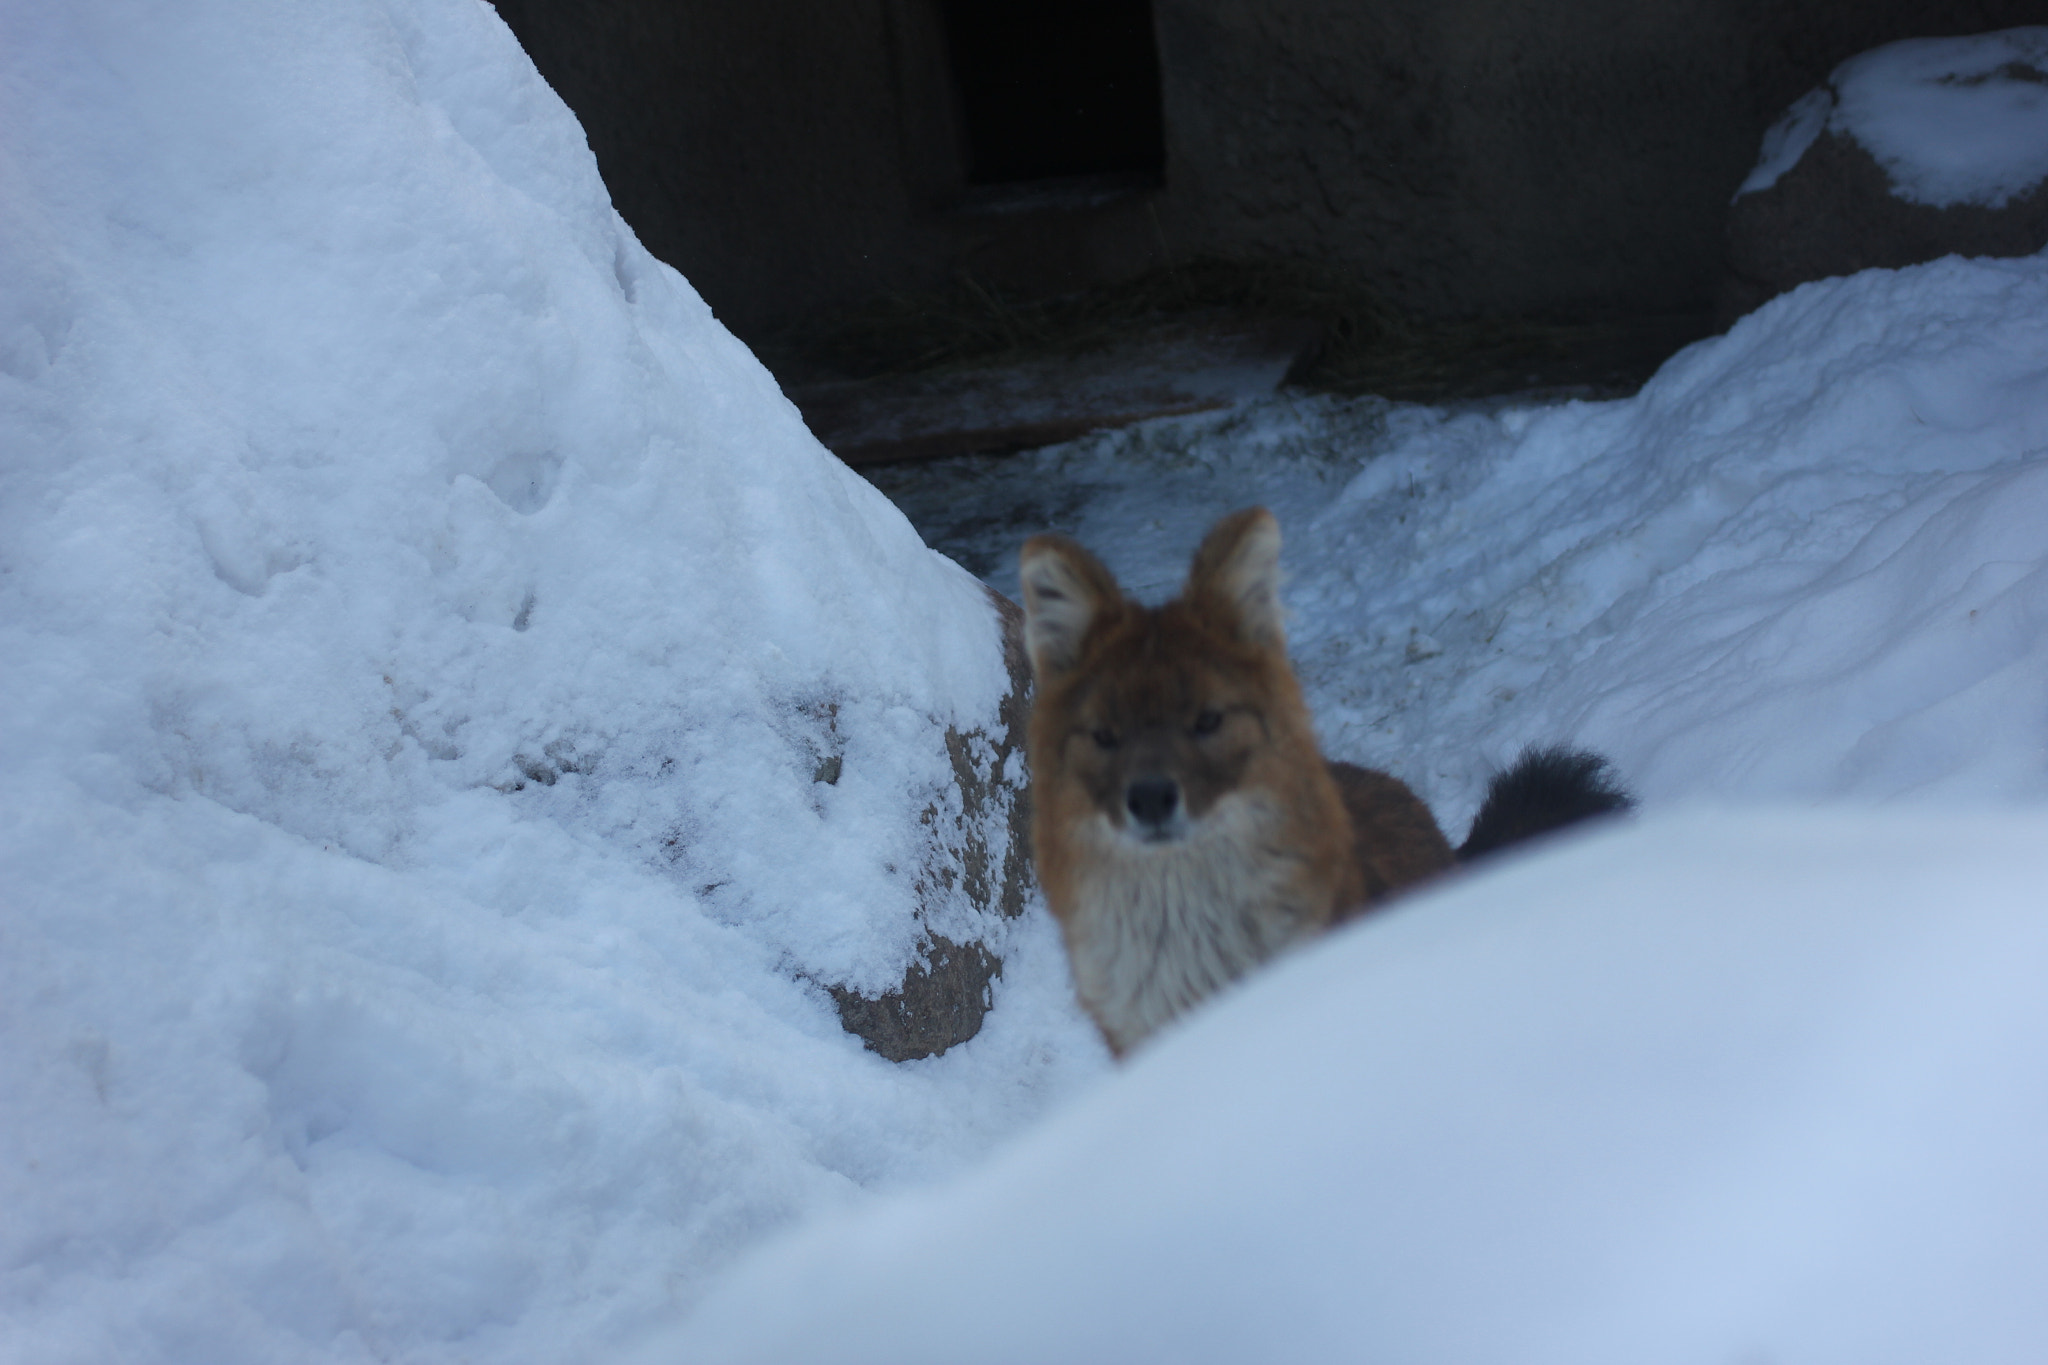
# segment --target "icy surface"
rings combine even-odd
[[[1966,37],[1903,40],[1863,53],[1838,66],[1825,86],[1799,99],[1766,134],[1757,164],[1737,195],[1766,189],[1795,164],[1824,127],[1861,143],[1886,170],[1897,197],[1938,208],[1962,203],[1999,207],[2048,178],[2048,29],[2035,26]]]
[[[468,0],[196,0],[178,5],[0,5],[0,946],[0,1357],[14,1362],[599,1360],[681,1315],[777,1228],[864,1203],[882,1210],[817,1247],[942,1229],[932,1202],[887,1202],[1018,1145],[974,1184],[1069,1210],[1057,1170],[1102,1170],[1075,1244],[1118,1247],[1116,1172],[1142,1166],[1161,1205],[1259,1209],[1274,1246],[1326,1249],[1306,1283],[1357,1285],[1392,1243],[1359,1248],[1331,1192],[1379,1189],[1426,1242],[1376,1302],[1484,1304],[1437,1321],[1448,1342],[1560,1341],[1568,1310],[1487,1290],[1476,1271],[1556,1258],[1507,1231],[1565,1229],[1619,1277],[1572,1304],[1627,1306],[1612,1342],[1785,1343],[1782,1358],[1873,1359],[1826,1308],[1869,1287],[1902,1358],[2043,1353],[2015,1275],[2041,1281],[2038,1148],[2040,1063],[2039,940],[2010,897],[2040,886],[2036,816],[2048,784],[2048,264],[1955,261],[1804,286],[1678,357],[1634,401],[1436,409],[1288,398],[993,462],[947,464],[897,492],[944,547],[1002,584],[1021,536],[1053,525],[1080,535],[1146,596],[1171,592],[1203,527],[1254,500],[1282,516],[1296,652],[1331,752],[1399,771],[1461,832],[1489,768],[1529,740],[1573,739],[1608,750],[1655,814],[1688,800],[1775,803],[1776,814],[1665,823],[1488,875],[1302,959],[1116,1077],[1076,1010],[1043,912],[1000,927],[941,906],[1006,957],[983,1034],[939,1059],[892,1067],[842,1032],[819,982],[891,983],[911,954],[921,812],[950,798],[942,727],[987,724],[1004,681],[982,589],[814,444],[766,375],[611,213],[580,133],[488,8]],[[1165,1115],[1244,1143],[1263,1121],[1364,1106],[1371,1152],[1408,1153],[1398,1187],[1349,1163],[1157,1157]],[[1446,1105],[1562,1142],[1588,1095],[1628,1121],[1608,1203],[1589,1157],[1534,1171],[1507,1146],[1443,1141]],[[986,1233],[917,1262],[976,1282],[996,1321],[1074,1316]],[[799,1249],[751,1281],[801,1335],[867,1281]],[[1242,1289],[1196,1277],[1219,1351],[1264,1323]],[[1693,1273],[1762,1234],[1750,1214],[1788,1190],[1766,1257],[1739,1276]],[[1501,992],[1364,989],[1427,957],[1415,980],[1507,982]],[[1378,1072],[1309,1042],[1367,1019]],[[1748,1008],[1709,1013],[1725,992],[1643,986],[1694,961]],[[1638,1092],[1732,1140],[1712,1149],[1628,1102]],[[1066,1269],[1114,1287],[1108,1264],[1074,1252]],[[1954,1322],[1959,1350],[1916,1349]]]
[[[1359,925],[1271,970],[1140,1054],[1122,1075],[966,1178],[823,1227],[753,1264],[713,1299],[690,1331],[636,1361],[1036,1362],[1056,1360],[1514,1362],[1518,1365],[1965,1360],[2023,1365],[2048,1350],[2048,1178],[2038,1154],[2048,1110],[2047,814],[1759,811],[1662,817],[1504,865]]]

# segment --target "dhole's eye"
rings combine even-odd
[[[1215,733],[1222,725],[1224,717],[1220,711],[1213,709],[1204,709],[1197,714],[1192,724],[1192,733],[1197,736],[1205,736]]]
[[[1104,728],[1098,728],[1092,732],[1092,737],[1096,745],[1100,748],[1106,750],[1114,749],[1117,745],[1118,739],[1114,731]]]

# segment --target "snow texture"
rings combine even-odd
[[[1851,58],[1832,72],[1826,85],[1799,99],[1765,135],[1757,165],[1737,192],[1738,196],[1768,188],[1796,163],[1824,128],[1857,141],[1885,168],[1897,197],[1936,208],[1968,203],[1997,208],[2048,179],[2048,28],[2030,27],[1966,37],[1915,39],[1892,43]]]
[[[1358,925],[1271,969],[1140,1054],[1123,1074],[966,1178],[815,1229],[729,1280],[684,1336],[651,1346],[634,1361],[761,1362],[1328,1361],[1631,1365],[1635,1362],[2035,1362],[2048,1346],[2048,1179],[2038,1154],[2048,1110],[2048,926],[2039,891],[2048,869],[2048,819],[2038,814],[1760,810],[1652,819],[1498,867]]]
[[[927,1065],[892,1067],[842,1031],[823,985],[891,986],[914,956],[924,809],[956,801],[943,730],[991,725],[1007,679],[985,589],[922,545],[901,514],[817,446],[767,374],[613,213],[580,130],[488,7],[469,0],[124,2],[0,6],[0,863],[0,1357],[16,1361],[564,1360],[681,1304],[738,1248],[798,1213],[965,1162],[1103,1061],[1074,1011],[1049,927],[987,924],[964,902],[936,907],[933,926],[1006,955],[1000,1015],[974,1043]]]
[[[780,1228],[867,1208],[743,1272],[668,1357],[839,1358],[963,1321],[952,1359],[1078,1340],[1107,1356],[1498,1359],[2041,1359],[2042,1199],[2041,812],[2048,776],[2048,262],[1956,260],[1805,285],[1678,357],[1632,401],[1439,409],[1292,397],[920,475],[935,537],[1003,584],[1022,533],[1077,533],[1144,595],[1170,592],[1207,523],[1254,500],[1281,514],[1296,653],[1329,750],[1406,776],[1461,833],[1489,770],[1527,742],[1572,739],[1609,752],[1654,818],[1474,877],[1288,963],[1115,1075],[1072,1001],[1055,933],[1040,908],[1007,925],[946,904],[935,927],[987,938],[1006,962],[983,1033],[938,1059],[891,1066],[841,1030],[822,984],[889,985],[914,953],[922,811],[952,798],[943,729],[990,724],[1005,679],[983,590],[814,443],[766,374],[612,213],[580,132],[489,8],[471,0],[0,3],[0,916],[0,1359],[44,1362],[575,1361],[608,1358],[673,1325]],[[1705,800],[1764,813],[1660,815]]]

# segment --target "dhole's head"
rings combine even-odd
[[[1026,643],[1037,682],[1029,745],[1040,834],[1053,837],[1097,816],[1131,845],[1172,845],[1199,835],[1210,812],[1228,795],[1254,785],[1286,804],[1295,774],[1322,771],[1307,713],[1287,659],[1278,590],[1280,533],[1267,510],[1255,507],[1226,517],[1201,542],[1180,598],[1151,609],[1128,599],[1099,559],[1065,536],[1042,535],[1025,542],[1021,558]]]

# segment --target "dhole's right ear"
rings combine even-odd
[[[1077,666],[1084,638],[1105,610],[1121,600],[1121,591],[1112,574],[1091,553],[1067,537],[1047,534],[1027,539],[1020,553],[1020,573],[1025,613],[1024,636],[1035,675],[1041,682]]]

